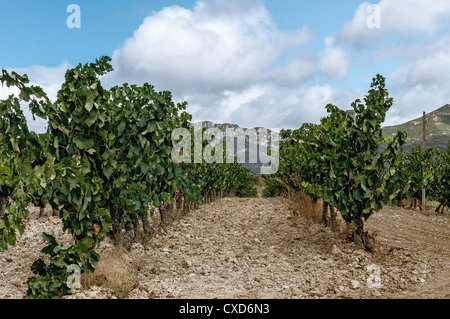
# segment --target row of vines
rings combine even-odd
[[[0,82],[16,91],[0,103],[0,253],[16,243],[17,235],[24,232],[30,204],[41,207],[49,204],[62,220],[64,230],[73,238],[69,243],[62,243],[52,234],[44,233],[43,237],[48,243],[41,251],[48,257],[35,261],[31,266],[34,276],[29,278],[27,295],[32,298],[56,298],[75,292],[75,288],[66,284],[69,276],[68,266],[77,265],[82,273],[93,272],[100,257],[95,250],[106,235],[120,242],[123,230],[136,227],[141,220],[145,233],[151,235],[152,231],[147,225],[147,216],[159,209],[162,223],[164,214],[174,202],[199,203],[208,198],[207,194],[232,191],[239,196],[256,196],[250,173],[239,164],[176,164],[171,157],[175,142],[171,135],[175,128],[192,129],[191,117],[186,111],[186,102],[174,104],[170,91],[156,92],[153,86],[146,84],[141,86],[124,84],[107,90],[101,85],[100,78],[112,69],[109,57],[103,57],[92,63],[78,66],[66,72],[65,81],[58,92],[56,101],[52,102],[40,87],[29,85],[28,76],[2,70]],[[23,104],[27,104],[32,114],[48,121],[48,128],[46,134],[37,134],[28,129],[26,118],[22,111]]]
[[[314,200],[324,199],[324,223],[331,226],[335,225],[337,209],[351,230],[350,239],[369,251],[374,249],[374,238],[364,231],[364,221],[388,203],[399,204],[405,199],[417,197],[422,189],[427,189],[427,195],[441,203],[435,211],[442,211],[449,202],[450,196],[450,155],[432,147],[423,152],[419,147],[409,154],[404,153],[406,132],[399,132],[393,138],[383,136],[381,125],[385,119],[386,113],[393,103],[385,87],[385,79],[378,74],[373,80],[368,94],[363,101],[357,100],[352,104],[353,112],[346,112],[331,104],[327,105],[328,116],[322,118],[320,124],[305,123],[297,130],[285,130],[281,131],[280,154],[280,167],[277,173],[266,178],[266,188],[262,194],[266,197],[278,195],[289,190],[303,192]],[[329,206],[331,213],[327,215]]]

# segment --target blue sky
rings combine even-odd
[[[379,73],[387,77],[388,88],[395,101],[394,107],[388,114],[386,124],[396,124],[420,116],[423,111],[431,112],[450,101],[450,0],[387,0],[368,2],[353,0],[340,1],[258,0],[137,0],[125,1],[49,0],[41,1],[29,0],[9,1],[1,0],[0,5],[0,67],[29,74],[31,80],[40,85],[54,98],[62,82],[65,70],[80,63],[91,62],[103,55],[112,56],[115,70],[104,79],[105,86],[129,82],[141,83],[148,82],[160,90],[171,90],[176,101],[187,101],[194,120],[208,120],[216,122],[232,122],[246,127],[295,128],[306,122],[318,122],[326,113],[324,106],[330,102],[346,110],[355,98],[362,98],[369,88],[372,77]],[[65,11],[72,2],[80,7],[81,28],[68,29],[66,21],[71,13]],[[377,17],[381,25],[369,29],[367,20]],[[43,130],[43,123],[34,123],[35,130]],[[370,4],[379,10],[376,16],[373,10],[366,10]],[[0,99],[8,93],[4,88],[0,88]]]
[[[83,0],[77,1],[49,0],[42,1],[28,0],[18,1],[1,1],[2,20],[0,18],[0,42],[9,44],[0,47],[0,60],[3,66],[23,68],[32,65],[40,65],[55,66],[66,60],[73,65],[89,62],[102,55],[112,55],[113,51],[122,45],[125,40],[133,35],[133,31],[137,29],[145,17],[166,6],[174,4],[170,1],[121,1],[115,0],[101,1]],[[67,7],[73,3],[79,5],[81,12],[81,29],[69,29],[66,25],[66,21],[71,13],[66,12]],[[191,7],[196,1],[177,1],[178,5]]]
[[[21,0],[17,1],[1,1],[2,18],[0,20],[0,42],[9,44],[0,48],[0,59],[2,66],[15,67],[26,67],[32,65],[41,65],[55,66],[65,59],[72,64],[91,61],[101,55],[112,55],[113,51],[122,45],[125,40],[133,35],[133,31],[140,26],[144,18],[165,7],[175,5],[191,8],[196,4],[195,0],[174,1],[168,0],[134,0],[130,1],[116,0],[71,0],[67,1],[61,0]],[[361,2],[357,0],[335,1],[326,0],[312,1],[286,0],[265,0],[263,3],[270,12],[280,30],[287,31],[294,31],[306,24],[315,34],[314,49],[319,50],[323,45],[321,39],[332,34],[346,21],[350,20]],[[66,12],[66,8],[72,3],[79,4],[81,11],[82,25],[81,29],[69,29],[66,25],[66,19],[71,14]]]

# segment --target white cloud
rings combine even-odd
[[[295,127],[306,121],[318,121],[325,112],[325,105],[333,101],[334,90],[328,86],[305,87],[306,83],[321,75],[335,79],[345,79],[351,61],[342,49],[336,45],[331,37],[326,39],[324,50],[317,56],[300,53],[281,63],[287,52],[301,48],[313,37],[307,26],[290,33],[280,32],[262,1],[213,0],[209,1],[199,1],[192,10],[174,6],[168,7],[146,18],[134,35],[120,48],[113,53],[113,65],[116,71],[104,78],[111,85],[125,82],[140,83],[147,82],[155,85],[157,90],[171,90],[177,101],[185,100],[189,102],[188,109],[195,120],[207,120],[217,122],[230,122],[245,126]]]
[[[319,123],[320,118],[327,115],[325,107],[328,103],[332,103],[343,109],[349,109],[352,102],[357,98],[361,98],[363,92],[356,90],[349,92],[335,89],[328,85],[321,86],[317,85],[310,87],[300,87],[295,89],[277,85],[273,83],[261,85],[256,85],[240,91],[227,91],[219,97],[214,94],[194,95],[189,97],[188,111],[193,114],[195,119],[223,123],[223,122],[237,124],[243,127],[252,127],[261,126],[269,128],[299,128],[303,122]]]
[[[371,47],[384,37],[391,36],[405,36],[421,34],[428,35],[434,34],[444,27],[450,26],[450,1],[446,0],[433,0],[432,2],[420,0],[382,0],[378,4],[380,11],[380,28],[369,28],[367,22],[374,13],[367,9],[371,4],[367,2],[362,3],[356,11],[352,21],[344,24],[341,31],[337,36],[338,42],[350,43],[359,49],[367,46]]]
[[[440,39],[433,43],[428,44],[428,46],[424,47],[420,50],[416,50],[415,59],[410,63],[405,65],[398,69],[393,71],[391,75],[394,82],[399,85],[407,85],[411,86],[416,85],[433,85],[448,84],[450,81],[450,36],[447,36]]]
[[[349,68],[351,63],[350,59],[348,55],[342,47],[336,46],[334,37],[326,37],[324,41],[325,45],[325,49],[319,53],[318,69],[324,74],[331,78],[342,79],[346,77]]]
[[[388,76],[391,81],[392,90],[391,95],[394,96],[395,105],[389,113],[388,121],[388,125],[399,124],[414,119],[421,116],[423,111],[430,112],[446,104],[450,103],[450,54],[450,36],[445,36],[435,41],[422,45],[417,44],[411,47],[412,54],[409,61],[392,71]]]
[[[7,99],[9,95],[14,94],[14,95],[18,95],[20,91],[17,89],[13,87],[9,88],[7,88],[5,84],[5,86],[1,86],[0,84],[0,100],[2,100]]]
[[[450,104],[450,53],[450,36],[445,36],[424,46],[417,45],[412,48],[413,53],[409,61],[402,66],[393,70],[388,76],[392,83],[392,94],[395,99],[395,107],[389,112],[389,124],[398,124],[421,116],[423,111],[430,112],[446,104]]]
[[[271,65],[277,61],[286,49],[301,45],[310,38],[310,33],[306,27],[290,34],[279,32],[269,13],[260,1],[230,1],[218,0],[207,2],[201,1],[191,10],[175,6],[168,7],[146,18],[133,37],[127,40],[123,47],[115,51],[113,57],[113,65],[118,72],[115,76],[126,81],[149,82],[159,87],[181,93],[217,90],[232,90],[273,77]],[[302,69],[296,70],[301,75]],[[295,79],[301,79],[300,75]]]

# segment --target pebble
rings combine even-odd
[[[360,286],[360,282],[357,280],[351,280],[352,288],[355,289],[359,288]]]
[[[310,294],[313,296],[322,297],[323,295],[323,293],[317,289],[313,289],[315,290],[310,291]]]
[[[382,294],[377,290],[373,290],[373,294],[378,297],[380,297]]]
[[[335,245],[333,245],[331,252],[333,255],[340,255],[341,253],[340,249]]]

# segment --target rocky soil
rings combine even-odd
[[[450,297],[450,226],[448,217],[391,207],[387,207],[370,218],[366,224],[366,230],[376,235],[378,245],[376,253],[372,254],[357,248],[341,236],[303,216],[293,216],[291,203],[285,198],[230,198],[220,199],[191,212],[164,230],[160,230],[153,238],[132,245],[131,249],[116,248],[106,240],[100,248],[102,258],[95,273],[82,276],[83,288],[79,293],[65,298],[222,298],[255,299],[318,298],[395,298],[446,299]],[[24,298],[27,289],[26,282],[31,275],[30,266],[40,255],[45,243],[40,235],[43,231],[54,232],[59,238],[69,240],[61,231],[61,225],[57,217],[38,218],[37,209],[32,209],[32,214],[26,222],[26,231],[18,240],[17,244],[4,253],[0,253],[0,299]]]

